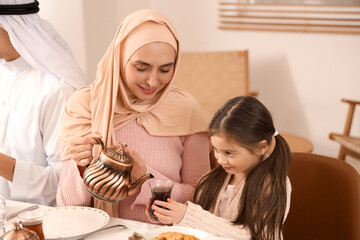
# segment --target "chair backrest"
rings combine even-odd
[[[340,144],[340,149],[338,158],[344,160],[345,160],[346,156],[349,155],[360,160],[360,137],[357,137],[350,134],[350,132],[352,124],[356,106],[360,106],[360,101],[353,100],[347,99],[341,99],[342,102],[349,104],[348,107],[348,111],[345,124],[344,131],[342,134],[336,133],[330,133],[329,138],[336,141]]]
[[[233,97],[243,95],[255,95],[257,94],[249,91],[248,66],[248,53],[247,49],[242,51],[203,52],[182,52],[175,79],[174,85],[175,85],[188,91],[197,98],[206,114],[208,119],[210,120],[216,111],[228,100]]]
[[[360,240],[360,177],[358,172],[349,164],[341,160],[319,155],[307,153],[292,153],[292,160],[288,175],[292,185],[292,194],[289,214],[283,226],[283,235],[285,240]]]

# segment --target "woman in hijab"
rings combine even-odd
[[[151,195],[151,191],[147,183],[143,184],[139,192],[116,203],[108,203],[92,197],[85,188],[81,174],[85,165],[89,164],[92,159],[96,159],[100,150],[93,137],[101,137],[107,147],[125,142],[128,147],[126,151],[133,156],[139,154],[144,162],[136,159],[132,172],[132,177],[136,179],[146,173],[151,173],[155,178],[170,179],[175,182],[171,196],[178,201],[183,202],[191,200],[195,185],[200,177],[210,169],[208,149],[207,124],[199,103],[190,94],[183,90],[173,86],[173,79],[179,59],[180,47],[177,34],[173,25],[165,16],[152,10],[140,10],[128,16],[121,24],[111,45],[98,65],[96,79],[91,86],[79,90],[72,95],[66,106],[61,137],[62,155],[62,169],[57,196],[57,202],[59,206],[74,205],[93,206],[104,210],[112,216],[141,221],[148,222],[145,212],[147,204]]]

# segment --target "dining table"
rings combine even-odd
[[[92,208],[86,207],[82,207],[83,208],[87,208],[94,211],[101,212],[106,216],[106,223],[100,228],[81,235],[82,236],[65,238],[59,237],[54,239],[65,239],[98,240],[112,240],[116,239],[121,240],[126,240],[136,232],[142,235],[146,235],[147,232],[152,231],[156,229],[166,229],[166,226],[155,224],[147,223],[131,220],[119,218],[110,217],[103,211]],[[6,214],[10,215],[28,207],[34,205],[33,204],[17,201],[10,200],[6,200]],[[53,207],[38,205],[36,210],[42,210],[49,213],[53,212],[60,209],[64,209],[64,207]],[[19,221],[19,218],[16,216],[10,219],[6,222],[5,227],[6,232],[7,232],[13,229],[13,222]],[[67,222],[65,224],[60,214],[60,218],[52,219],[56,224],[61,225],[67,225]],[[205,239],[216,239],[229,240],[231,239],[213,236],[213,237]],[[77,224],[87,224],[92,219],[87,219],[81,223],[76,223]],[[72,226],[67,226],[64,231],[66,232]],[[80,207],[65,207],[70,209],[73,208],[81,208]],[[47,221],[45,217],[43,227]],[[47,238],[45,233],[45,239],[53,239],[55,238]],[[121,228],[121,225],[126,226]],[[196,228],[192,230],[197,231]],[[111,226],[116,226],[112,228]],[[149,239],[145,237],[146,240]]]

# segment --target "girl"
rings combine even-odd
[[[202,177],[197,186],[194,196],[194,202],[182,204],[168,198],[168,202],[156,201],[152,207],[160,222],[166,224],[172,223],[197,228],[219,236],[230,237],[236,239],[282,239],[281,229],[289,210],[291,189],[290,181],[287,177],[287,172],[290,162],[290,150],[284,138],[280,136],[273,126],[273,121],[269,112],[263,104],[255,98],[248,96],[232,98],[214,115],[209,128],[211,141],[219,166]],[[158,207],[159,206],[165,207],[169,210]]]
[[[188,93],[172,85],[174,73],[177,66],[180,49],[178,38],[174,26],[164,15],[152,10],[140,10],[128,16],[121,24],[111,45],[98,65],[96,80],[88,87],[82,88],[73,94],[66,105],[61,138],[62,156],[62,167],[60,180],[57,196],[57,203],[61,206],[77,205],[92,206],[105,210],[112,216],[144,222],[148,221],[145,211],[148,197],[151,193],[148,183],[143,184],[141,190],[135,194],[115,203],[109,203],[91,197],[85,188],[81,174],[85,167],[93,158],[97,158],[99,151],[93,136],[102,137],[107,147],[123,142],[129,146],[128,153],[132,155],[140,155],[144,161],[140,160],[135,162],[131,176],[136,179],[146,173],[151,173],[157,178],[166,178],[174,181],[173,196],[177,201],[184,202],[191,199],[197,182],[201,176],[210,170],[206,120],[198,102]]]

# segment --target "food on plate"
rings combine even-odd
[[[184,234],[176,232],[166,232],[159,234],[157,237],[152,239],[153,240],[200,240],[200,239],[192,235]]]

